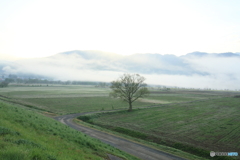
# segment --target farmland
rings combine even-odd
[[[220,151],[240,151],[239,133],[240,126],[239,119],[240,115],[239,110],[240,98],[234,98],[234,94],[239,96],[240,92],[219,91],[183,90],[172,89],[169,91],[164,91],[155,89],[151,89],[148,97],[137,100],[133,105],[134,111],[132,112],[122,111],[110,113],[99,114],[91,119],[91,123],[110,129],[132,131],[138,133],[142,133],[143,137],[149,141],[165,145],[179,143],[209,150]],[[116,109],[128,109],[128,104],[117,99],[108,97],[110,90],[109,88],[97,88],[93,86],[69,85],[29,86],[16,86],[10,85],[10,87],[0,89],[0,99],[4,101],[11,102],[17,104],[21,104],[30,109],[36,109],[42,113],[54,116],[75,113],[94,111],[102,111]]]
[[[160,144],[166,143],[170,144],[179,143],[209,150],[220,151],[224,152],[236,151],[240,152],[240,122],[240,105],[240,98],[228,97],[222,97],[224,98],[213,99],[188,103],[183,103],[168,105],[163,105],[159,107],[144,109],[137,109],[132,112],[123,111],[108,113],[101,113],[94,116],[90,116],[92,124],[98,125],[113,130],[125,132],[139,132],[138,136]]]
[[[38,107],[55,113],[60,115],[74,113],[103,110],[107,110],[123,108],[127,107],[126,103],[121,102],[119,99],[114,99],[108,97],[110,89],[106,88],[96,88],[92,86],[51,86],[49,87],[13,87],[5,88],[0,91],[0,95],[6,96],[12,100],[25,104]],[[141,107],[153,104],[152,103],[144,102],[136,102],[134,106]]]
[[[108,97],[110,90],[109,88],[97,88],[93,86],[75,85],[57,85],[45,86],[47,85],[39,87],[35,86],[11,86],[7,88],[2,88],[0,91],[0,95],[8,97],[12,101],[16,101],[25,104],[42,108],[60,115],[72,113],[75,113],[91,111],[107,110],[123,108],[123,109],[128,107],[129,105],[117,99],[110,98]],[[231,92],[204,92],[178,91],[173,90],[168,92],[152,90],[151,94],[146,98],[140,99],[134,103],[134,107],[142,107],[162,104],[166,104],[186,102],[198,100],[206,100],[210,98],[218,98],[222,97],[226,95],[233,95],[237,93]]]

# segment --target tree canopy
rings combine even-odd
[[[132,111],[132,103],[136,101],[139,98],[141,98],[145,96],[149,93],[147,86],[147,84],[143,82],[146,80],[146,79],[138,74],[124,74],[123,76],[119,77],[120,78],[116,80],[111,82],[111,86],[109,87],[113,90],[112,91],[110,94],[111,97],[120,98],[129,104],[129,111]]]
[[[9,83],[9,82],[5,80],[5,81],[0,82],[0,87],[3,87],[1,88],[6,87],[7,87]]]

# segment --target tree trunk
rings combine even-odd
[[[129,102],[129,107],[128,111],[131,112],[132,110],[132,102]]]

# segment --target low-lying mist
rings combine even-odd
[[[129,56],[122,56],[111,54],[106,54],[102,52],[97,52],[71,51],[73,52],[61,53],[50,57],[33,59],[28,59],[16,61],[10,65],[5,64],[2,68],[2,71],[6,74],[21,74],[25,73],[41,75],[46,77],[50,77],[56,80],[71,80],[94,81],[102,81],[109,82],[117,78],[124,73],[138,73],[147,78],[146,82],[149,84],[163,85],[183,87],[200,88],[227,89],[240,90],[240,74],[239,70],[240,66],[240,56],[236,54],[233,56],[220,56],[217,54],[209,54],[202,56],[191,54],[179,57],[172,55],[148,54],[137,54]]]

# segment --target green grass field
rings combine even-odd
[[[163,94],[165,93],[161,94],[162,93],[154,94],[150,94],[152,95],[147,98],[150,99],[157,100],[161,101],[164,101],[170,103],[184,102],[189,101],[205,99],[214,98],[220,97],[220,95],[207,95],[197,94],[181,93],[171,93],[171,92],[168,94]]]
[[[0,100],[0,159],[3,160],[79,160],[79,159],[83,160],[90,159],[88,160],[106,159],[108,154],[116,155],[125,159],[138,159],[116,149],[97,140],[85,135],[82,133],[68,127],[52,119],[30,110],[25,109],[18,105],[9,104]]]
[[[90,96],[108,96],[108,94],[110,90],[106,88],[95,88],[94,86],[74,85],[58,85],[37,87],[33,87],[29,86],[30,87],[22,86],[17,87],[9,85],[11,86],[10,87],[2,88],[1,87],[0,94],[6,96],[13,98],[18,98],[22,99],[29,98],[52,98],[71,97],[80,97],[85,96],[83,97]]]
[[[161,144],[172,143],[176,143],[185,144],[204,149],[216,151],[240,151],[240,143],[239,139],[240,127],[240,98],[233,98],[234,95],[240,95],[239,92],[219,91],[176,90],[165,91],[155,90],[151,90],[150,95],[133,103],[133,108],[152,106],[157,106],[153,108],[138,109],[131,112],[123,111],[115,113],[102,114],[92,119],[92,123],[105,127],[126,132],[137,131],[134,134],[142,133],[142,136],[147,136],[147,140]],[[59,115],[82,112],[118,109],[121,108],[127,110],[128,104],[119,100],[108,97],[110,90],[109,88],[96,88],[92,86],[68,85],[34,86],[12,86],[0,89],[0,99],[4,101],[10,102],[17,106],[21,104],[26,107],[22,107],[43,113],[52,112],[51,115]],[[14,128],[9,128],[15,132]]]
[[[91,119],[91,123],[110,128],[119,127],[143,133],[151,140],[156,142],[160,140],[179,142],[184,144],[188,144],[205,149],[217,151],[236,151],[240,152],[240,111],[240,98],[227,97],[219,99],[211,99],[207,101],[168,105],[154,108],[144,109],[138,109],[131,112],[123,111],[111,113],[100,114]]]
[[[32,106],[38,107],[58,114],[65,114],[83,112],[92,111],[107,110],[123,108],[127,108],[128,104],[123,102],[118,99],[109,98],[110,88],[97,88],[93,86],[73,85],[58,85],[35,87],[30,86],[12,86],[0,89],[0,95],[6,96],[12,101],[20,102],[22,104],[26,104]],[[152,90],[152,93],[147,97],[143,99],[140,99],[133,104],[133,107],[140,107],[156,105],[162,104],[179,103],[192,101],[197,100],[205,100],[211,98],[218,98],[222,97],[227,94],[224,92],[205,92],[177,91],[175,90],[167,92],[161,91]]]
[[[8,97],[8,100],[23,104],[37,107],[60,115],[65,114],[84,112],[93,111],[105,110],[109,110],[123,108],[123,109],[128,107],[128,104],[121,101],[119,99],[109,98],[110,89],[106,88],[96,88],[92,86],[52,86],[48,87],[12,87],[4,88],[0,91],[0,95],[7,97],[0,97],[2,99]],[[140,102],[140,101],[133,104],[137,107],[147,106],[153,104],[150,102]]]
[[[126,103],[122,102],[117,99],[115,99],[107,97],[99,97],[95,96],[97,97],[78,97],[50,98],[38,98],[24,99],[24,102],[29,102],[34,105],[38,106],[38,105],[42,106],[52,112],[60,114],[64,114],[75,113],[93,111],[105,110],[109,110],[123,108],[127,108],[128,106]],[[142,102],[136,102],[134,106],[141,107],[149,105],[150,105],[150,103]]]

